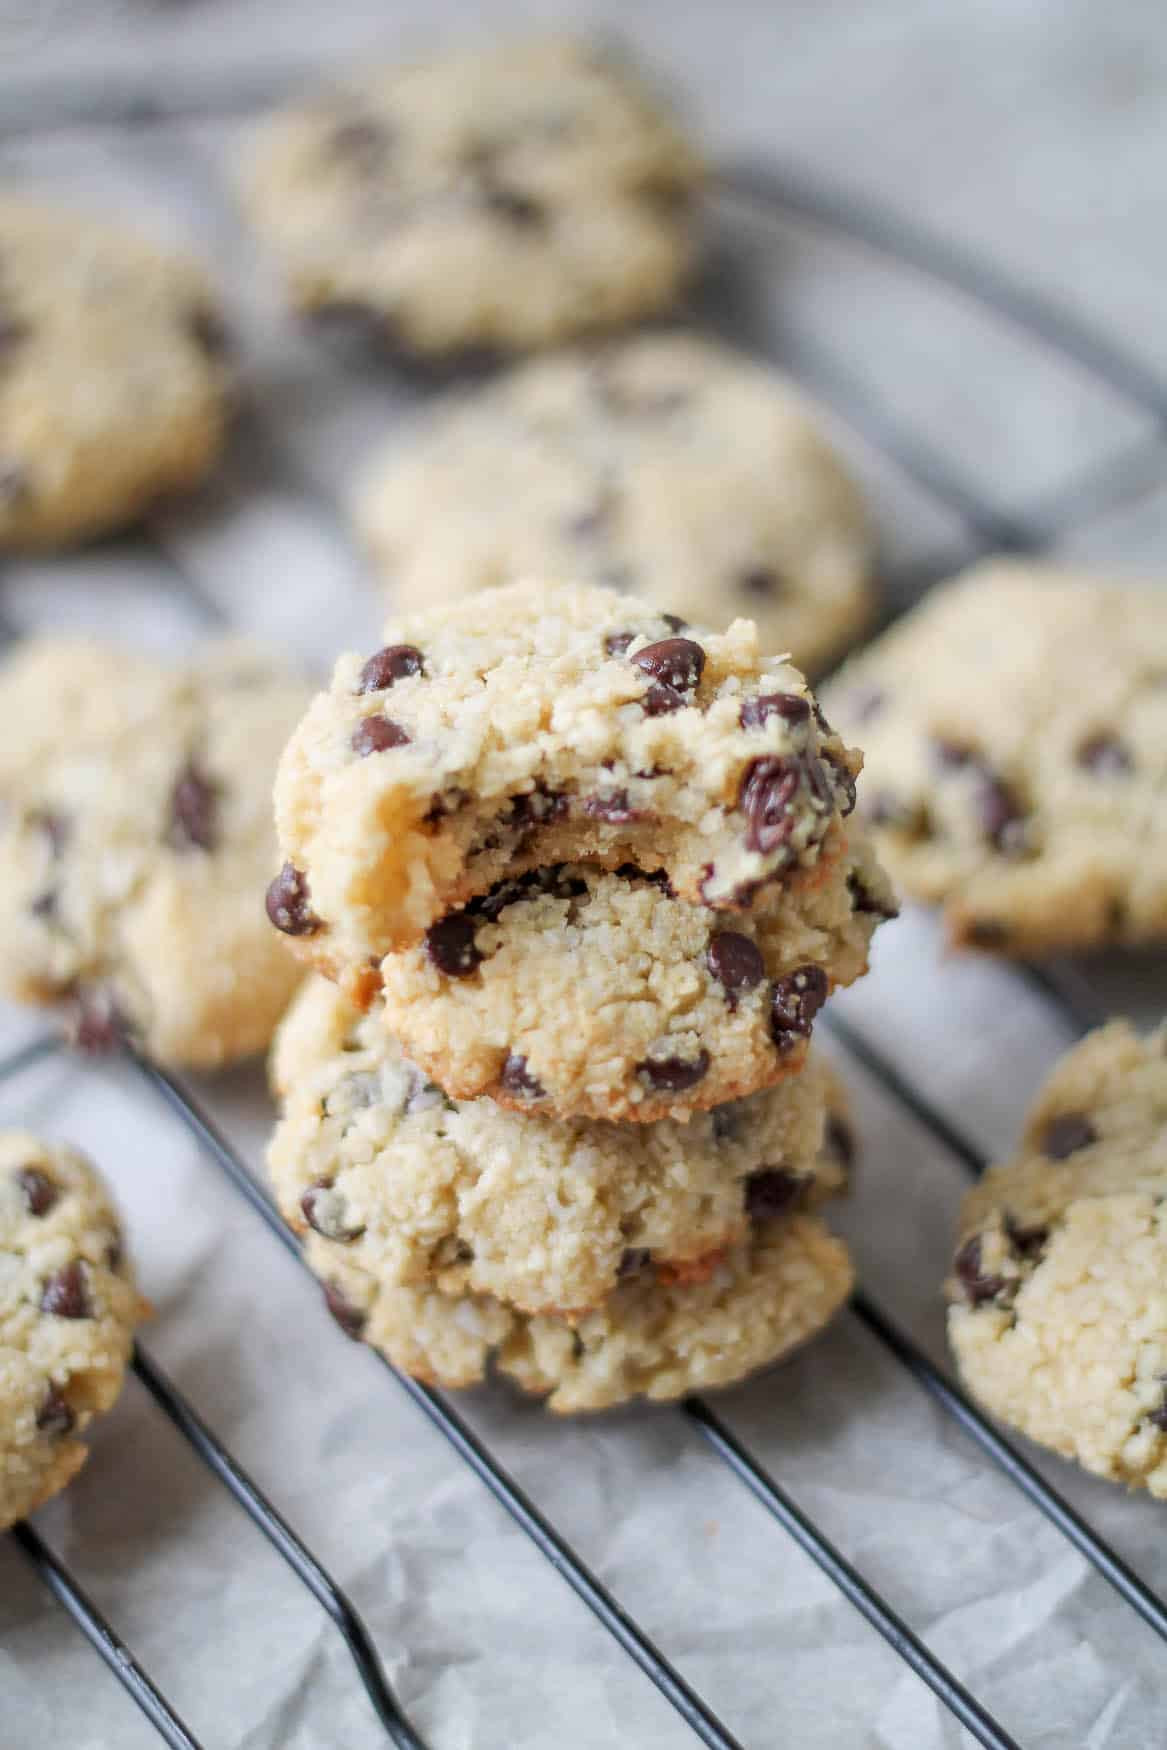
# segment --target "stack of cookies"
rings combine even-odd
[[[276,782],[277,819],[286,863],[268,893],[268,916],[327,978],[308,984],[283,1025],[272,1063],[283,1112],[269,1155],[276,1190],[338,1321],[413,1375],[448,1386],[477,1382],[491,1362],[559,1410],[595,1409],[639,1394],[661,1398],[743,1377],[814,1333],[847,1296],[851,1265],[816,1209],[845,1186],[851,1148],[838,1089],[808,1053],[812,1022],[832,988],[862,975],[873,929],[896,909],[885,877],[866,846],[847,832],[860,758],[831,731],[796,669],[760,654],[751,622],[708,634],[608,590],[537,583],[488,592],[390,629],[386,646],[367,660],[345,656],[290,741]]]

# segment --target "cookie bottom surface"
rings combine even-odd
[[[348,1335],[364,1339],[404,1372],[437,1386],[464,1387],[482,1382],[491,1365],[559,1413],[600,1410],[637,1398],[668,1401],[690,1392],[732,1384],[777,1361],[818,1332],[842,1305],[854,1282],[848,1251],[816,1216],[802,1214],[757,1226],[749,1238],[709,1262],[701,1280],[665,1281],[649,1270],[616,1290],[603,1305],[573,1322],[557,1317],[520,1315],[490,1297],[451,1298],[432,1291],[380,1287],[371,1275],[336,1260],[313,1235],[306,1244],[307,1261],[324,1279],[328,1307]]]

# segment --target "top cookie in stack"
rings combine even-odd
[[[351,988],[371,988],[370,968],[389,951],[409,947],[458,907],[489,893],[499,881],[567,861],[662,872],[680,898],[732,915],[838,878],[861,759],[833,734],[797,669],[759,651],[754,625],[738,620],[723,634],[700,631],[609,590],[527,583],[491,592],[388,627],[386,645],[366,660],[346,655],[294,735],[281,764],[276,790],[277,823],[287,863],[269,897],[269,914],[313,963]],[[454,959],[456,930],[447,924],[440,952]]]

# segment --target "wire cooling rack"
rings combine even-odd
[[[890,614],[904,609],[931,580],[982,553],[1002,549],[1034,554],[1063,541],[1072,530],[1156,489],[1167,474],[1167,386],[1118,344],[1006,276],[869,205],[793,172],[745,166],[725,170],[713,196],[715,230],[747,236],[764,251],[782,248],[786,224],[797,220],[826,248],[843,242],[921,281],[941,283],[960,300],[1028,345],[1088,376],[1139,422],[1118,448],[1045,488],[1025,515],[1003,505],[959,456],[952,458],[872,389],[844,352],[804,331],[789,348],[772,331],[759,342],[731,287],[722,285],[705,314],[806,380],[840,417],[943,514],[937,550],[888,567]],[[1005,1750],[1019,1741],[796,1501],[716,1408],[696,1396],[658,1415],[680,1417],[979,1744]],[[702,1743],[725,1750],[741,1742],[443,1394],[395,1373],[384,1369]],[[373,1635],[339,1584],[141,1344],[132,1362],[136,1377],[160,1413],[272,1546],[334,1624],[387,1741],[416,1750],[427,1744],[391,1691]],[[861,1289],[851,1303],[851,1314],[906,1374],[1160,1639],[1167,1640],[1167,1603],[1047,1477],[992,1425],[882,1306]],[[9,1534],[43,1582],[167,1744],[188,1750],[205,1742],[180,1715],[63,1559],[30,1523]],[[239,1151],[183,1081],[136,1056],[127,1061],[143,1100],[159,1101],[279,1245],[298,1259],[298,1248]],[[820,1024],[942,1150],[975,1176],[985,1168],[986,1155],[870,1032],[840,1015],[837,1003]],[[157,112],[109,110],[88,95],[67,118],[124,140],[132,122],[134,150],[207,187],[215,167]],[[245,415],[242,442],[286,473],[290,491],[324,522],[337,517],[331,495],[285,444],[271,412],[261,407]],[[1081,1032],[1102,1008],[1084,976],[1064,968],[1015,976],[1067,1032]],[[173,571],[172,581],[208,623],[222,623],[231,583],[184,564],[181,547],[156,529],[142,537]],[[0,1090],[15,1104],[23,1077],[68,1052],[57,1036],[37,1036],[0,1061]],[[53,123],[22,126],[22,141],[52,139]],[[201,110],[181,117],[195,127],[215,117]]]

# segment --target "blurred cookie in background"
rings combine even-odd
[[[95,1416],[109,1410],[118,1398],[130,1358],[134,1328],[149,1312],[137,1293],[117,1215],[99,1176],[85,1157],[66,1145],[45,1143],[24,1132],[0,1132],[0,1379],[0,1532],[21,1519],[67,1485],[89,1456],[81,1435]]]
[[[257,138],[243,181],[251,219],[281,266],[293,303],[304,312],[364,313],[393,345],[418,356],[530,348],[667,309],[694,261],[692,198],[702,179],[701,160],[671,117],[624,62],[577,41],[539,37],[367,72],[275,116]]]
[[[555,576],[620,588],[687,618],[723,627],[741,614],[756,620],[764,651],[791,654],[800,667],[819,670],[862,632],[873,612],[873,537],[861,497],[800,394],[783,379],[717,343],[683,331],[664,331],[540,359],[441,408],[413,443],[393,442],[359,487],[353,510],[360,535],[388,582],[394,608],[409,610],[527,575]]]
[[[100,534],[141,516],[157,498],[192,486],[206,474],[222,447],[229,417],[226,333],[210,284],[194,260],[164,250],[116,224],[13,195],[0,194],[0,546],[52,547]]]
[[[893,877],[908,896],[941,906],[953,942],[1022,957],[1105,944],[1136,944],[1167,938],[1167,597],[1163,592],[1044,568],[1029,562],[999,559],[982,565],[931,593],[920,606],[842,670],[823,701],[843,735],[858,737],[866,753],[860,810]]]
[[[7,728],[0,757],[0,903],[5,921],[0,937],[0,987],[24,1002],[71,1002],[78,1043],[97,1050],[125,1033],[160,1062],[208,1069],[264,1050],[301,974],[264,914],[263,895],[277,858],[270,793],[277,759],[311,692],[267,654],[237,643],[214,646],[181,669],[112,645],[49,636],[23,645],[0,673],[0,714]]]

